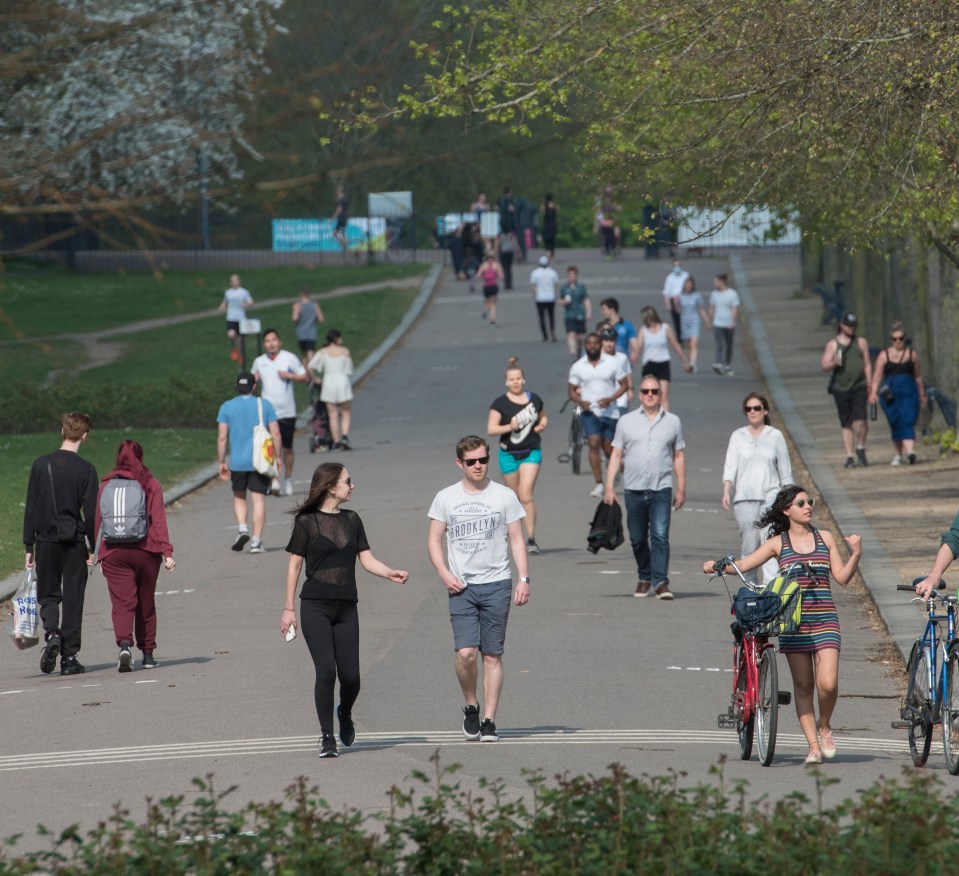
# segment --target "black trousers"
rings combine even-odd
[[[543,340],[548,340],[550,337],[555,340],[555,301],[550,302],[536,302],[536,306]],[[547,319],[549,333],[547,335]]]
[[[315,666],[316,677],[314,691],[315,707],[323,734],[334,734],[334,698],[336,677],[340,679],[340,702],[345,713],[350,715],[360,690],[358,603],[339,600],[300,599],[300,621],[303,634]]]
[[[513,289],[512,268],[514,256],[512,252],[505,253],[501,252],[499,256],[504,275],[504,289],[509,290]]]
[[[87,552],[85,543],[63,543],[38,541],[35,545],[35,558],[37,577],[37,591],[40,616],[46,636],[56,631],[61,634],[63,656],[74,656],[79,653],[81,646],[81,626],[86,584],[88,579]]]

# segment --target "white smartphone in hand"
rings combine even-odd
[[[289,642],[296,638],[297,632],[295,623],[291,623],[285,635],[286,642]]]

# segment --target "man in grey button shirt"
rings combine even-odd
[[[624,479],[624,496],[630,540],[637,564],[638,580],[634,596],[647,597],[653,591],[658,599],[671,600],[673,596],[668,585],[670,515],[672,509],[680,510],[685,500],[685,473],[684,442],[681,423],[678,417],[661,408],[661,384],[654,375],[646,375],[641,381],[639,393],[641,407],[621,417],[617,423],[606,479],[604,501],[610,505],[615,501],[614,482],[621,460],[625,460]]]

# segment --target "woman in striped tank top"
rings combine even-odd
[[[836,748],[831,727],[831,719],[838,697],[838,669],[841,640],[838,618],[830,587],[830,574],[842,587],[847,585],[857,569],[861,555],[861,538],[856,534],[844,538],[851,551],[850,559],[843,561],[835,538],[829,531],[820,531],[811,524],[814,501],[800,485],[790,485],[780,490],[771,506],[756,522],[757,527],[770,527],[770,538],[750,555],[736,562],[742,572],[760,567],[769,559],[776,558],[782,570],[797,562],[807,564],[809,571],[799,576],[802,596],[802,621],[797,632],[780,636],[780,651],[786,655],[793,681],[795,704],[801,727],[810,747],[805,764],[818,764],[835,756]],[[819,718],[817,725],[814,705],[814,693],[818,694]],[[703,570],[711,573],[713,563],[706,563]]]

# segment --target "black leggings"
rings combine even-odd
[[[316,710],[322,732],[333,735],[334,691],[337,674],[340,682],[340,701],[344,713],[350,714],[360,691],[359,633],[357,603],[343,600],[326,600],[300,599],[300,621],[303,634],[315,666],[316,676],[314,694]]]
[[[549,336],[555,339],[555,301],[549,302],[536,302],[540,327],[542,334],[543,340],[548,340]],[[547,314],[548,318],[549,335],[547,335]]]

